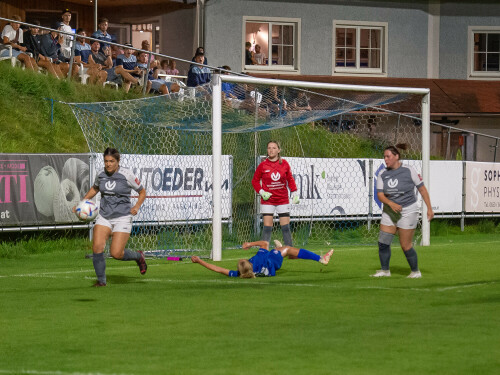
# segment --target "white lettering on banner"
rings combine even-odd
[[[121,157],[120,165],[131,169],[146,190],[147,197],[134,221],[173,221],[184,220],[191,221],[212,219],[212,155],[146,155],[124,154]],[[232,157],[228,155],[222,155],[222,218],[228,218],[231,212],[232,192],[231,175]],[[96,155],[96,167],[94,173],[103,169],[103,163],[101,155]],[[136,195],[133,190],[132,203],[136,201]]]
[[[467,212],[500,212],[500,171],[498,163],[470,162],[466,162],[466,187],[465,191],[466,195],[466,206],[465,208]]]

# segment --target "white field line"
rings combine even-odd
[[[0,278],[15,277],[38,277],[55,278],[59,277],[60,278],[72,278],[70,277],[64,277],[59,275],[69,274],[82,273],[90,273],[94,274],[94,270],[91,268],[85,269],[66,271],[56,271],[37,273],[20,274],[10,275],[0,275]],[[108,267],[108,269],[134,269],[138,266],[124,266],[122,267]],[[154,264],[152,265],[148,265],[148,267],[153,266],[159,266],[159,264]]]
[[[132,375],[134,374],[114,373],[89,372],[71,372],[53,371],[49,371],[27,370],[10,370],[0,369],[0,374],[10,374],[15,375],[19,374],[38,375]]]

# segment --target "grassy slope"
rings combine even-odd
[[[149,374],[398,374],[496,374],[500,365],[498,336],[499,316],[498,237],[482,235],[471,238],[444,238],[441,244],[418,249],[423,278],[419,280],[407,280],[408,266],[400,251],[394,250],[391,265],[393,277],[381,280],[367,277],[379,264],[374,247],[339,249],[328,268],[310,261],[285,260],[283,268],[275,278],[248,280],[230,279],[188,262],[150,261],[148,273],[141,278],[135,264],[107,260],[108,287],[96,289],[90,287],[95,278],[91,261],[83,257],[85,249],[36,255],[15,260],[2,260],[0,273],[0,322],[2,329],[0,372],[10,374],[32,371],[36,373]],[[224,253],[223,267],[233,268],[237,258],[247,256],[248,252],[233,250]]]
[[[127,94],[122,91],[60,80],[41,74],[36,74],[17,68],[12,68],[6,60],[0,63],[0,133],[1,145],[0,152],[9,153],[53,153],[60,152],[64,153],[87,152],[88,150],[86,142],[75,118],[70,109],[63,104],[55,103],[54,124],[51,123],[51,103],[46,98],[69,102],[84,102],[107,101],[130,99],[140,97],[139,93],[132,92]]]

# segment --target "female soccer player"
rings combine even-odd
[[[283,236],[284,244],[288,246],[292,246],[292,239],[290,227],[290,206],[287,185],[292,193],[292,202],[297,205],[299,201],[297,189],[290,167],[287,161],[281,158],[280,153],[281,151],[279,142],[275,141],[270,141],[267,145],[267,158],[257,167],[252,180],[252,185],[255,190],[261,197],[261,201],[260,210],[263,216],[263,230],[261,240],[270,243],[273,224],[273,217],[276,212],[278,214]]]
[[[280,246],[268,252],[269,243],[265,241],[257,241],[255,242],[246,242],[241,246],[245,249],[255,246],[260,246],[258,251],[251,259],[239,259],[237,267],[238,271],[232,271],[206,262],[202,260],[197,256],[191,256],[192,263],[198,263],[208,269],[225,275],[231,277],[249,278],[262,277],[270,277],[276,275],[276,271],[281,268],[284,256],[292,256],[295,258],[313,260],[327,266],[333,253],[333,248],[327,254],[320,256],[310,251],[289,246]]]
[[[87,193],[83,199],[91,199],[99,192],[101,192],[100,209],[93,231],[93,263],[97,278],[97,282],[93,285],[97,287],[106,286],[104,249],[107,239],[112,236],[110,251],[111,256],[118,260],[127,261],[136,260],[142,275],[146,274],[147,266],[142,251],[135,252],[125,248],[132,229],[132,216],[137,214],[146,197],[146,191],[130,169],[119,166],[120,154],[115,148],[107,148],[104,152],[104,169],[97,174],[94,184]],[[137,203],[132,207],[130,199],[131,189],[139,193]]]
[[[384,151],[384,160],[387,168],[378,176],[376,185],[377,197],[383,204],[383,210],[380,227],[379,240],[379,256],[382,267],[372,277],[387,277],[391,275],[389,268],[391,253],[391,243],[396,231],[399,231],[400,244],[412,271],[407,278],[421,278],[421,273],[418,267],[417,253],[413,247],[413,237],[418,220],[419,210],[415,188],[419,191],[427,207],[427,218],[430,222],[434,216],[429,195],[421,177],[411,166],[403,166],[400,160],[400,153],[397,147],[405,149],[406,145],[388,146]]]

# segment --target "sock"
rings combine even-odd
[[[266,241],[269,243],[271,239],[272,229],[274,227],[270,226],[264,226],[263,229],[262,233],[261,238],[262,241]]]
[[[93,265],[97,276],[98,282],[106,284],[106,277],[105,273],[106,265],[104,255],[104,253],[99,253],[97,254],[93,254]]]
[[[139,260],[141,257],[139,252],[136,252],[125,248],[123,258],[121,259],[122,261]]]
[[[413,247],[410,250],[406,251],[404,251],[404,253],[410,266],[412,272],[415,272],[419,270],[418,267],[418,259],[417,254]]]
[[[322,258],[320,256],[314,253],[304,249],[299,249],[299,252],[297,256],[300,259],[308,259],[316,261],[318,261]]]
[[[282,225],[281,227],[284,243],[284,245],[288,246],[292,246],[292,237],[289,223],[285,225]]]
[[[381,269],[384,270],[389,270],[389,266],[391,255],[391,249],[390,245],[384,244],[380,242],[378,242],[379,248],[379,257],[381,265]]]
[[[379,257],[381,265],[381,270],[389,270],[389,266],[391,255],[391,245],[394,235],[386,232],[380,231],[379,234],[378,244],[379,248]]]

